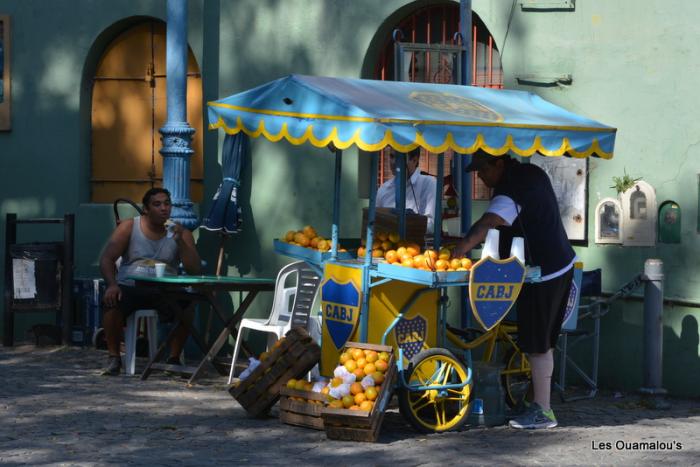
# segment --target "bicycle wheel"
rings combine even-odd
[[[399,405],[401,413],[413,427],[422,432],[430,433],[456,430],[466,422],[471,391],[471,383],[467,384],[468,371],[464,365],[449,351],[445,349],[435,348],[421,352],[412,359],[405,373],[408,387],[402,387],[398,392]],[[439,389],[446,385],[459,385],[455,387]],[[418,389],[433,386],[437,389]]]
[[[529,362],[525,354],[517,349],[513,349],[506,355],[505,362],[505,368],[501,373],[501,381],[506,394],[506,403],[511,407],[515,407],[520,401],[524,399],[528,391],[531,380],[531,370]]]

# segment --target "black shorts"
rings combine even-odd
[[[573,267],[563,275],[545,282],[524,284],[516,303],[517,309],[518,337],[518,343],[522,351],[529,353],[545,353],[556,346],[563,322],[564,315],[570,291],[573,274]]]
[[[170,322],[174,320],[177,311],[171,306],[169,306],[161,291],[148,288],[142,288],[131,286],[120,285],[121,294],[121,299],[118,303],[118,307],[124,318],[125,318],[137,310],[144,309],[154,309],[158,311],[160,321],[165,322]],[[177,304],[185,310],[189,305],[191,301],[181,300]]]

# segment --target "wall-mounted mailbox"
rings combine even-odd
[[[622,212],[622,207],[617,199],[610,198],[604,198],[597,204],[595,212],[595,242],[601,244],[621,244],[623,239]]]
[[[654,246],[656,242],[657,224],[657,205],[655,191],[651,185],[644,181],[638,181],[633,187],[622,193],[620,197],[623,213],[623,228],[624,232],[623,241],[623,246]]]
[[[662,243],[681,243],[681,210],[678,204],[673,201],[669,200],[662,203],[659,209],[658,220],[658,241]]]

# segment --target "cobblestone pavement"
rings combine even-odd
[[[605,393],[592,400],[554,404],[561,427],[547,431],[523,432],[504,427],[466,429],[460,432],[437,435],[418,434],[405,423],[395,408],[387,413],[379,441],[375,444],[329,441],[322,432],[282,425],[276,417],[277,407],[267,419],[250,419],[225,389],[225,378],[212,375],[190,388],[182,378],[155,373],[146,381],[126,376],[109,378],[98,375],[106,356],[102,351],[69,347],[35,348],[31,345],[0,350],[0,465],[218,465],[233,464],[274,465],[544,465],[700,465],[700,405],[697,400],[671,399],[671,409],[663,411],[647,409],[634,394],[617,397]]]

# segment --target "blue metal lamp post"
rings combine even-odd
[[[186,121],[187,70],[187,0],[167,0],[166,64],[167,82],[167,120],[164,126],[160,129],[162,144],[160,152],[163,157],[163,181],[165,188],[170,191],[173,204],[172,216],[175,221],[190,229],[197,228],[198,220],[193,211],[193,204],[190,198],[190,159],[194,151],[191,147],[192,136],[195,131]]]

